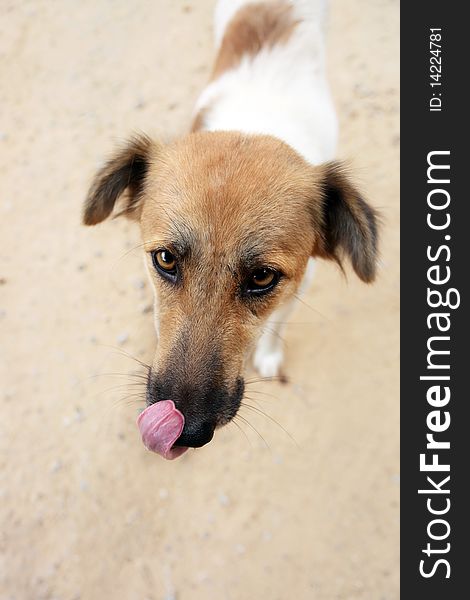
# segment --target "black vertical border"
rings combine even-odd
[[[468,521],[470,478],[470,425],[469,414],[470,394],[465,380],[470,368],[469,320],[468,308],[470,269],[470,187],[467,183],[470,166],[467,162],[470,142],[470,96],[469,87],[470,25],[464,15],[465,3],[428,0],[424,2],[401,2],[401,473],[401,598],[408,600],[448,600],[470,598],[470,545]],[[441,437],[450,441],[450,492],[451,508],[446,516],[452,529],[447,540],[451,545],[449,553],[434,557],[448,558],[451,568],[450,579],[445,578],[446,569],[439,567],[433,577],[426,579],[419,574],[419,562],[427,556],[422,551],[430,541],[426,529],[432,517],[426,509],[426,496],[418,495],[418,489],[425,487],[427,475],[419,471],[419,455],[426,451],[426,416],[432,408],[427,404],[426,393],[429,383],[418,380],[426,372],[427,352],[426,343],[430,333],[425,319],[432,310],[427,305],[427,270],[430,265],[425,253],[428,245],[436,247],[445,242],[443,232],[432,231],[427,225],[427,197],[430,187],[427,183],[427,153],[434,150],[450,150],[450,160],[451,226],[445,233],[450,235],[451,258],[448,264],[451,269],[450,286],[458,289],[462,298],[459,309],[449,310],[452,321],[450,330],[451,400],[447,408],[451,415],[451,426]],[[442,28],[442,112],[429,112],[429,100],[431,96],[429,28]],[[442,479],[442,474],[436,473],[436,480]]]

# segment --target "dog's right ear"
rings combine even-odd
[[[373,282],[376,276],[378,252],[378,215],[372,207],[366,203],[359,192],[350,181],[346,170],[341,163],[332,162],[325,164],[322,183],[322,215],[320,219],[322,235],[317,243],[314,254],[323,258],[333,259],[341,266],[342,255],[348,256],[357,275],[361,280],[367,283]]]
[[[101,222],[111,214],[118,198],[127,190],[127,196],[125,204],[120,214],[124,214],[128,216],[137,216],[139,209],[139,202],[150,160],[150,153],[153,143],[148,137],[141,135],[133,138],[102,167],[95,176],[85,202],[83,214],[83,224],[88,225],[94,225]]]

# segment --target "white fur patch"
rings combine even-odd
[[[293,0],[294,17],[300,20],[287,43],[264,49],[256,55],[243,57],[240,64],[211,83],[202,93],[196,105],[195,113],[207,107],[204,130],[234,130],[251,133],[272,135],[285,141],[311,163],[316,164],[334,159],[337,137],[337,120],[325,75],[324,46],[324,22],[325,2],[318,0]],[[221,0],[216,7],[215,43],[220,44],[224,29],[229,21],[246,0]]]

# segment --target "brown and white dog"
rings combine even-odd
[[[147,404],[159,406],[141,426],[147,446],[172,459],[188,447],[199,447],[211,441],[215,428],[229,422],[237,413],[244,391],[243,373],[247,357],[253,355],[255,367],[264,378],[278,375],[284,353],[279,335],[295,296],[310,277],[315,257],[338,261],[347,255],[357,275],[365,282],[374,281],[377,257],[377,229],[375,211],[365,202],[334,157],[337,131],[336,119],[325,76],[324,59],[324,2],[317,0],[270,0],[252,3],[248,0],[220,0],[216,7],[215,28],[217,55],[211,79],[197,103],[191,133],[166,146],[143,136],[133,138],[97,173],[85,204],[83,223],[93,226],[110,216],[122,195],[120,212],[140,222],[149,277],[155,290],[155,322],[159,341],[148,379]]]

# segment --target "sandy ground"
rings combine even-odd
[[[192,105],[207,76],[212,56],[211,19],[213,1],[2,1],[0,33],[0,170],[1,284],[0,288],[1,368],[1,564],[0,597],[4,600],[167,600],[348,599],[387,600],[398,598],[398,335],[399,288],[398,145],[398,2],[394,0],[336,0],[332,3],[328,69],[341,124],[340,157],[349,158],[365,192],[383,216],[382,269],[377,285],[365,287],[351,273],[347,283],[332,264],[323,264],[304,304],[300,305],[286,333],[288,386],[270,383],[252,385],[249,396],[280,425],[245,408],[242,412],[264,440],[244,422],[220,430],[213,443],[171,464],[143,450],[135,424],[141,388],[127,385],[139,366],[124,353],[149,361],[156,345],[143,269],[137,228],[121,219],[90,230],[80,226],[81,205],[92,173],[113,146],[135,129],[168,139],[187,130]]]

